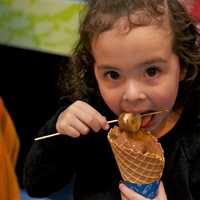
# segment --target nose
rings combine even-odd
[[[145,86],[142,84],[136,81],[131,81],[133,80],[126,82],[126,86],[124,90],[123,96],[123,100],[126,101],[132,102],[136,101],[140,101],[146,99],[147,95],[145,91]]]

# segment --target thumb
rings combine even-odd
[[[158,191],[157,195],[155,199],[158,200],[167,200],[167,196],[165,191],[164,186],[162,182],[162,180],[159,185]]]

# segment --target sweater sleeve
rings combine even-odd
[[[24,184],[25,188],[30,196],[39,197],[43,197],[48,196],[52,193],[57,191],[64,187],[71,179],[75,171],[77,152],[78,139],[76,139],[63,135],[58,136],[42,140],[36,141],[33,143],[31,148],[27,156],[24,167]],[[48,121],[44,127],[40,130],[39,135],[46,135],[51,133],[55,133],[56,129],[55,130],[55,125],[60,112],[65,108],[61,108],[56,114],[53,118]]]

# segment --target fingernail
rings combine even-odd
[[[109,128],[109,124],[107,122],[106,124],[103,128],[104,130],[108,130]]]
[[[121,179],[119,182],[119,189],[121,190],[122,189],[124,185],[123,186],[123,181]]]

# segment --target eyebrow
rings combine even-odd
[[[108,70],[112,69],[116,70],[119,68],[116,66],[112,66],[108,64],[99,64],[101,65],[97,65],[98,70],[99,69],[102,69],[107,70],[108,68]]]
[[[167,61],[165,59],[161,58],[156,58],[152,59],[142,62],[136,65],[139,66],[144,66],[153,64],[158,63],[166,63]],[[114,69],[116,70],[120,67],[114,66],[112,66],[108,64],[101,64],[96,66],[98,67],[96,68],[102,69],[106,69],[104,70],[108,69],[111,70],[109,69]]]
[[[153,58],[155,59],[151,59],[146,61],[139,64],[139,66],[144,66],[142,65],[146,66],[144,65],[150,65],[156,63],[166,63],[167,61],[165,59],[161,58]]]

